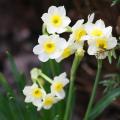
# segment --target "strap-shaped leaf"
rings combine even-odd
[[[113,90],[104,96],[93,108],[89,116],[89,120],[95,120],[95,118],[99,116],[105,109],[106,108],[115,100],[116,100],[116,97],[117,99],[120,95],[120,88],[117,88]]]
[[[22,91],[24,87],[26,82],[24,74],[20,73],[18,69],[17,68],[15,61],[12,55],[8,52],[7,51],[7,56],[10,63],[12,73],[15,79],[16,84],[17,82],[17,87],[18,87],[20,92],[22,92]]]

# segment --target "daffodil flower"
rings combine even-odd
[[[89,40],[93,38],[103,37],[107,37],[107,38],[111,36],[112,34],[112,27],[111,26],[105,27],[104,21],[100,19],[101,20],[97,20],[94,25],[94,23],[89,23],[85,25],[85,27],[87,34],[85,38],[84,36],[84,39]]]
[[[69,82],[69,81],[66,77],[66,73],[65,72],[63,73],[58,76],[54,77],[53,84],[52,82],[51,89],[51,93],[56,94],[54,95],[61,99],[64,99],[65,95],[64,88]]]
[[[48,33],[52,34],[55,33],[62,33],[66,31],[66,27],[70,24],[71,21],[69,17],[66,16],[66,11],[64,7],[65,6],[55,7],[57,6],[52,6],[48,9],[48,13],[45,13],[41,16],[43,17],[41,17],[47,28]]]
[[[66,46],[66,40],[63,38],[59,37],[59,35],[49,35],[51,36],[45,35],[41,35],[38,40],[38,42],[39,44],[34,47],[33,50],[34,54],[38,55],[39,60],[43,62],[45,62],[49,60],[50,59],[55,59],[59,57],[61,56],[59,55],[61,55],[63,51]]]
[[[46,95],[43,99],[42,105],[44,109],[49,109],[56,103],[61,99],[58,99],[57,96],[56,98],[54,94],[50,93]]]
[[[72,39],[70,39],[66,42],[66,46],[63,51],[60,57],[57,58],[56,61],[59,62],[64,59],[75,53],[77,47],[76,46],[76,45]]]
[[[88,46],[89,44],[88,50],[88,54],[91,55],[97,55],[95,56],[99,59],[103,59],[107,57],[106,56],[108,55],[108,50],[110,50],[114,48],[117,44],[117,39],[114,37],[110,36],[109,38],[105,37],[101,37],[94,39],[88,40]]]
[[[83,25],[84,21],[82,18],[82,20],[78,20],[72,28],[72,34],[70,35],[70,39],[73,39],[76,43],[81,45],[82,46],[83,46],[83,42],[85,41],[82,40],[82,36],[83,37],[87,34],[85,28],[84,27],[84,23]]]
[[[37,84],[35,83],[31,86],[26,86],[23,90],[23,94],[26,96],[25,101],[27,103],[28,103],[32,102],[33,104],[34,105],[38,107],[39,105],[39,109],[42,104],[42,100],[43,98],[46,94],[46,93],[43,89],[39,88]]]

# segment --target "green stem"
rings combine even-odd
[[[46,30],[46,26],[47,25],[43,24],[42,29],[42,34],[44,35],[48,35],[47,31]]]
[[[72,65],[70,79],[70,84],[68,94],[67,103],[65,112],[64,119],[62,120],[69,120],[69,118],[71,110],[72,99],[73,93],[72,95],[73,91],[75,78],[77,69],[81,60],[83,56],[82,57],[77,54],[75,54],[75,57]]]
[[[94,100],[96,93],[97,88],[99,81],[102,67],[102,60],[98,60],[97,74],[96,75],[95,81],[92,92],[90,100],[88,106],[87,111],[83,120],[88,120],[89,114],[91,110]]]
[[[41,72],[40,75],[40,76],[50,83],[52,84],[52,79],[48,77],[48,76]]]

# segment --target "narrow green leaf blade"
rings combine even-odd
[[[101,114],[105,109],[107,107],[115,100],[116,100],[116,98],[120,96],[120,88],[117,88],[113,90],[103,97],[93,108],[89,116],[89,120],[93,120]]]

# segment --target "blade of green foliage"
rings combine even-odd
[[[9,52],[7,52],[7,56],[10,63],[11,69],[12,72],[15,79],[16,84],[17,82],[17,86],[19,89],[21,93],[25,85],[26,81],[25,80],[25,76],[19,72],[17,68],[14,60],[12,56]]]
[[[89,120],[95,120],[96,118],[97,117],[103,112],[105,108],[109,106],[115,99],[116,101],[116,98],[120,96],[120,88],[115,88],[117,89],[114,89],[103,97],[93,108],[89,116]]]
[[[118,3],[120,3],[120,0],[111,0],[113,1],[112,6]]]
[[[6,96],[1,94],[0,92],[0,113],[2,116],[4,120],[6,117],[7,120],[9,119],[7,118],[12,119],[11,113],[8,111],[10,111],[8,106],[8,102]],[[1,118],[1,115],[0,117]],[[1,119],[1,120],[2,120],[3,119]]]
[[[0,83],[2,86],[6,91],[8,93],[12,95],[14,94],[13,91],[9,85],[7,81],[2,73],[0,73]]]
[[[120,55],[118,59],[117,65],[118,69],[120,66]]]

